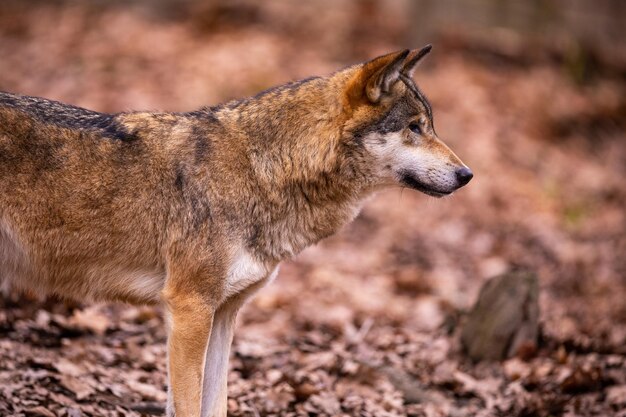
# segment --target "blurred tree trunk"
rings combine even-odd
[[[603,60],[621,64],[626,63],[626,49],[624,45],[626,14],[626,1],[616,0],[535,0],[510,2],[498,0],[418,0],[408,3],[407,8],[411,18],[411,25],[409,29],[409,44],[422,44],[433,41],[437,37],[454,32],[461,40],[468,42],[477,37],[483,41],[488,40],[497,45],[503,43],[511,44],[511,39],[524,39],[559,50],[566,54],[575,53],[581,49],[593,50],[595,54],[602,55]]]
[[[537,274],[526,271],[514,271],[497,276],[489,280],[482,286],[479,296],[462,329],[461,340],[465,351],[472,360],[500,360],[517,355],[524,356],[532,355],[536,351],[539,328],[539,287]]]

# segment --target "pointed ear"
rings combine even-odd
[[[411,79],[413,75],[418,64],[424,56],[425,56],[432,50],[432,45],[429,44],[422,48],[418,50],[413,50],[405,61],[401,73]]]
[[[404,61],[410,51],[404,50],[402,51],[393,53],[382,56],[366,63],[362,69],[364,75],[363,79],[366,80],[365,89],[365,93],[368,99],[373,103],[378,103],[383,95],[389,93],[392,87],[399,78],[401,69],[403,68]]]

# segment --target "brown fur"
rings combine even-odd
[[[160,113],[138,112],[107,115],[36,98],[0,93],[0,268],[1,278],[19,287],[81,299],[116,300],[138,303],[165,302],[170,315],[169,331],[170,414],[199,417],[204,396],[203,415],[226,415],[225,366],[236,314],[247,297],[266,282],[277,264],[337,230],[356,216],[364,198],[393,179],[438,196],[461,186],[442,181],[443,191],[428,182],[464,165],[435,135],[429,105],[406,81],[400,82],[400,70],[409,75],[426,50],[390,54],[322,78],[315,78],[269,90],[254,97],[188,113]],[[400,152],[405,147],[438,163],[421,174],[425,182],[405,169],[397,171],[377,155]],[[419,139],[406,128],[417,120],[423,126]],[[401,143],[390,145],[389,141],[402,135]]]

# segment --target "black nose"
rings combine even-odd
[[[456,175],[458,183],[459,183],[459,187],[462,186],[466,185],[473,177],[473,172],[467,167],[462,167],[456,171]]]

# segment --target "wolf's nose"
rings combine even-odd
[[[473,177],[473,172],[467,167],[462,167],[456,171],[456,175],[458,183],[459,183],[459,187],[462,186],[466,185]]]

